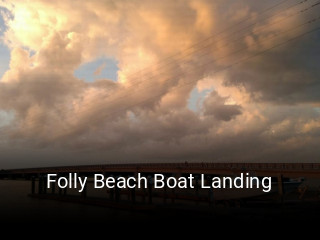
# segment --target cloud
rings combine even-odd
[[[197,161],[312,161],[319,157],[319,150],[315,146],[319,139],[319,86],[318,50],[319,34],[307,35],[294,41],[289,41],[317,25],[304,24],[315,16],[316,8],[305,2],[292,8],[287,3],[271,10],[264,15],[258,12],[277,2],[264,3],[251,0],[233,1],[186,0],[182,1],[152,1],[144,0],[126,1],[94,0],[76,4],[70,0],[57,1],[33,0],[32,4],[21,1],[2,1],[0,5],[10,12],[5,18],[6,30],[2,40],[11,50],[10,68],[0,80],[0,108],[4,124],[2,148],[9,155],[10,147],[21,148],[19,154],[12,150],[8,166],[21,163],[22,152],[31,153],[33,160],[26,161],[25,166],[39,162],[46,152],[54,157],[46,165],[55,165],[59,162],[74,163],[74,159],[81,159],[82,163],[95,162],[148,161],[182,161],[186,159]],[[118,62],[118,81],[100,79],[93,82],[85,82],[74,76],[74,71],[83,64],[93,61],[102,57],[114,59]],[[194,89],[212,91],[204,99],[201,111],[195,112],[188,109],[189,93]],[[105,65],[97,67],[95,75],[99,75]],[[37,158],[36,149],[43,151]],[[10,118],[4,116],[2,112],[10,113]]]
[[[226,104],[227,99],[228,98],[219,96],[216,91],[212,91],[211,93],[204,102],[204,114],[207,115],[211,115],[215,117],[216,119],[224,121],[229,121],[238,115],[241,114],[241,106],[235,104],[229,105],[231,104]]]

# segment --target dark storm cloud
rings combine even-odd
[[[217,92],[213,91],[211,93],[204,102],[204,114],[206,115],[210,115],[214,116],[217,120],[228,121],[229,121],[234,118],[238,115],[241,114],[241,106],[237,105],[227,105],[226,103],[227,97],[222,97],[217,94]]]
[[[288,104],[311,103],[320,103],[320,70],[319,66],[320,58],[320,46],[319,48],[320,34],[310,37],[305,37],[303,41],[294,42],[278,49],[277,51],[268,53],[251,60],[240,67],[228,72],[228,76],[226,84],[235,85],[242,85],[251,95],[253,99],[261,101],[269,101],[275,104]]]

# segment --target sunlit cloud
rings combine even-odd
[[[0,135],[5,140],[0,147],[9,153],[12,145],[24,151],[42,151],[39,157],[34,153],[32,162],[39,162],[43,152],[53,153],[57,162],[61,159],[67,164],[77,159],[86,162],[94,158],[96,162],[147,161],[271,161],[314,161],[320,156],[319,148],[314,147],[319,140],[319,112],[316,107],[320,105],[319,60],[319,32],[305,34],[320,26],[315,20],[318,8],[315,1],[304,2],[292,0],[282,4],[275,0],[262,2],[247,0],[210,1],[206,0],[162,1],[135,0],[131,1],[92,0],[75,4],[73,0],[53,1],[35,0],[31,2],[17,1],[0,1],[3,19],[3,36],[1,40],[10,53],[0,84]],[[15,159],[22,156],[15,151],[6,165],[14,165]],[[304,149],[306,154],[293,154]],[[54,159],[47,164],[55,165]],[[71,156],[67,161],[65,155]]]

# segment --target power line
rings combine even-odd
[[[305,36],[320,30],[320,26],[311,30],[302,33],[285,41],[284,41],[257,53],[241,59],[223,68],[213,72],[210,74],[215,74],[219,72],[224,71],[233,67],[234,66],[253,58],[266,53],[274,49]],[[117,111],[109,112],[107,117],[106,115],[104,119],[112,117],[117,113],[120,113],[131,108],[142,104],[150,101],[151,100],[156,99],[160,96],[162,96],[162,92],[161,94],[156,94],[151,98],[145,99],[139,102],[136,102],[127,106],[122,107],[121,109],[117,109]],[[192,80],[188,82],[186,82],[182,85],[178,86],[175,87],[175,89],[184,87],[191,84],[195,83],[198,79],[194,80]],[[314,23],[320,20],[320,16],[316,18],[312,19],[302,25],[304,25]],[[212,63],[211,62],[209,62],[204,65],[208,65]],[[67,134],[63,134],[62,136],[66,135],[70,135],[68,133]],[[297,27],[293,28],[297,30]],[[72,134],[72,131],[68,132]],[[171,92],[170,89],[169,92]],[[288,32],[287,30],[286,33]]]
[[[227,56],[222,57],[225,58]],[[173,76],[176,77],[178,76]],[[86,110],[85,112],[87,112]],[[313,6],[314,6],[314,5],[313,4]],[[216,61],[216,60],[215,59],[215,61]],[[116,98],[116,100],[117,100],[117,99]]]
[[[251,19],[250,15],[249,17],[245,17],[245,18],[235,24],[229,26],[221,31],[217,32],[210,36],[194,44],[183,50],[184,51],[186,51],[195,47],[202,44],[202,43],[212,39],[222,34],[239,25]],[[290,0],[283,0],[278,3],[267,8],[259,12],[258,15],[260,16],[275,8],[280,6],[289,1]],[[162,59],[157,63],[155,64],[157,65],[162,62],[167,60],[168,59],[173,58],[181,53],[182,52],[179,52],[169,56]],[[131,75],[127,76],[130,77],[133,75],[140,74],[140,72],[145,70],[151,67],[152,66],[150,66],[136,72]],[[300,4],[308,1],[309,0],[304,0],[298,3],[299,4]]]
[[[172,75],[170,78],[174,78],[179,76],[174,76],[172,77]],[[161,93],[159,96],[160,96],[163,94]],[[117,99],[115,100],[117,100],[121,99],[119,98]],[[88,111],[84,111],[82,113],[86,112]],[[115,101],[114,101],[115,103],[117,102]],[[141,89],[144,90],[146,89]],[[224,57],[226,57],[225,55]],[[210,63],[212,63],[211,61]],[[101,110],[103,110],[102,108]],[[95,110],[94,112],[96,112]],[[318,2],[318,4],[319,4],[319,3]],[[216,61],[216,60],[215,59],[215,61]],[[166,84],[167,84],[167,83],[166,82]],[[150,100],[150,99],[149,98],[149,100]]]
[[[311,5],[308,7],[298,11],[286,17],[271,23],[263,26],[264,27],[259,28],[259,31],[255,30],[250,33],[255,34],[256,34],[265,29],[273,25],[278,24],[293,17],[306,12],[315,6],[319,5],[319,1],[317,4]],[[194,50],[194,52],[191,52],[183,56],[184,57],[189,56],[195,53],[196,52],[204,50],[211,47],[212,43],[209,43],[209,44],[198,49]],[[221,48],[224,47],[228,46],[233,43],[229,41],[224,44],[220,46],[213,48],[217,50],[223,49]],[[240,31],[233,32],[229,35],[227,36],[230,36],[236,33],[248,28],[248,27],[252,27],[256,25],[258,23],[254,23],[244,28],[239,30]],[[146,80],[149,80],[155,78],[159,75],[166,71],[162,71],[151,77],[147,76],[145,76]],[[205,52],[199,56],[196,57],[200,58],[211,53],[207,51]],[[232,41],[236,41],[242,39],[242,37],[246,34],[238,36],[235,40],[234,38]],[[284,10],[286,11],[291,8],[297,6],[297,4],[295,4]],[[178,59],[175,59],[168,63],[168,64],[162,66],[166,66],[165,67],[171,63],[176,63],[174,62]],[[222,41],[223,40],[227,40],[223,38],[215,42],[215,44]],[[281,12],[274,15],[273,14],[270,18],[280,15]],[[299,2],[298,5],[299,5],[308,1],[309,0],[305,0],[307,1]],[[136,84],[140,84],[140,82],[145,82],[145,80],[141,80]],[[177,66],[173,65],[169,67],[176,68],[176,67]],[[168,71],[169,70],[165,68],[164,70]],[[184,61],[188,62],[188,60],[184,60]],[[267,19],[262,19],[265,20]]]
[[[287,17],[271,23],[259,29],[259,31],[253,31],[252,33],[256,34],[257,33],[265,28],[269,27],[273,25],[281,22],[287,20],[287,19],[296,15],[299,14],[306,12],[306,11],[311,9],[315,5],[310,5],[310,6],[302,10],[300,10],[288,16]],[[148,82],[149,81],[153,79],[158,78],[162,72],[147,78]],[[286,12],[289,8],[290,9],[298,4],[298,5],[303,3],[307,1],[308,0],[301,2],[300,2],[296,4],[292,5],[285,9]],[[197,51],[202,50],[207,48],[210,45],[207,45],[195,51]],[[208,55],[208,52],[204,52],[200,57],[207,55]],[[231,43],[229,42],[225,42],[227,43],[222,46],[227,46]],[[146,82],[144,80],[140,81],[136,84],[141,84],[142,82]],[[168,70],[167,68],[167,71],[163,73],[166,74],[167,74]],[[241,35],[240,37],[235,40],[241,39]],[[275,16],[276,15],[272,15],[270,18]],[[125,93],[124,97],[125,97],[127,93]],[[87,104],[83,104],[85,105],[89,105],[89,103]],[[252,26],[256,24],[256,23],[252,25],[249,26]],[[275,14],[278,15],[279,13]],[[220,49],[220,46],[219,48],[216,49]],[[181,64],[182,62],[178,63]],[[174,66],[171,67],[175,67],[175,64]],[[188,63],[188,61],[185,62]],[[106,96],[101,96],[104,97]],[[281,11],[280,13],[282,13]],[[264,18],[263,20],[265,20]],[[163,76],[162,74],[161,76]],[[92,104],[91,102],[90,104]]]
[[[170,56],[161,60],[155,65],[160,65],[160,69],[170,64],[170,63],[174,63],[181,58],[185,58],[183,57],[189,56],[208,47],[209,47],[213,44],[211,43],[210,42],[207,46],[203,47],[202,43],[208,42],[210,40],[215,39],[215,44],[223,40],[225,40],[229,37],[246,29],[250,29],[248,28],[253,27],[260,21],[264,21],[268,19],[272,18],[283,13],[284,12],[303,4],[309,1],[310,0],[303,0],[303,1],[296,3],[273,15],[268,17],[269,18],[262,19],[242,28],[232,32],[229,34],[220,38],[220,34],[221,35],[236,26],[249,20],[251,20],[251,17],[248,17],[236,24],[227,29],[224,30],[205,39],[185,49],[180,52]],[[287,0],[278,4],[259,13],[259,17],[268,11],[272,9],[273,9],[280,4],[287,2]],[[302,13],[301,11],[299,11],[295,14],[291,14],[290,16],[287,16],[287,18],[293,17],[294,15]],[[133,73],[133,75],[135,75],[145,70],[149,70],[147,68],[143,70],[139,70],[137,73]],[[187,52],[189,50],[194,50],[184,55],[183,56],[183,52]],[[276,21],[278,22],[278,23],[286,19],[285,17],[284,19]],[[167,62],[163,61],[169,59],[171,58],[171,61]],[[200,45],[201,47],[197,49],[196,46],[197,46]],[[179,56],[179,58],[177,59],[173,57],[178,56]],[[306,8],[303,12],[308,10],[310,9]],[[131,75],[127,78],[131,81],[130,77]],[[161,63],[164,62],[164,63],[161,67]],[[139,79],[141,79],[140,75],[139,77],[138,75]],[[226,44],[225,46],[229,45],[230,44]],[[153,67],[148,67],[151,68],[155,68]],[[237,38],[240,39],[240,37]],[[277,23],[272,23],[275,24]]]

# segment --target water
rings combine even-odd
[[[39,223],[43,222],[68,223],[72,222],[91,223],[97,222],[102,223],[127,222],[131,224],[151,223],[162,218],[164,222],[180,220],[188,221],[191,219],[205,219],[203,215],[198,214],[197,211],[185,211],[185,209],[176,210],[169,207],[156,212],[147,212],[128,211],[103,207],[64,202],[52,200],[32,198],[27,196],[31,191],[31,182],[22,180],[0,180],[0,222],[25,222]],[[320,211],[319,200],[315,201],[315,194],[310,191],[313,201],[303,201],[297,205],[288,204],[282,207],[276,203],[272,205],[261,205],[257,206],[245,205],[240,208],[220,208],[218,204],[213,211],[208,212],[213,215],[204,215],[211,220],[232,219],[236,220],[249,218],[258,219],[274,219],[275,217],[295,219],[319,217]],[[200,209],[201,205],[194,205],[190,210],[196,210]]]
[[[0,206],[1,220],[18,222],[22,222],[31,220],[46,221],[51,220],[55,222],[58,220],[63,222],[78,221],[104,221],[108,222],[117,221],[129,221],[133,219],[142,218],[146,218],[145,214],[133,212],[94,206],[49,200],[27,197],[31,190],[31,185],[30,181],[10,180],[0,180]]]

